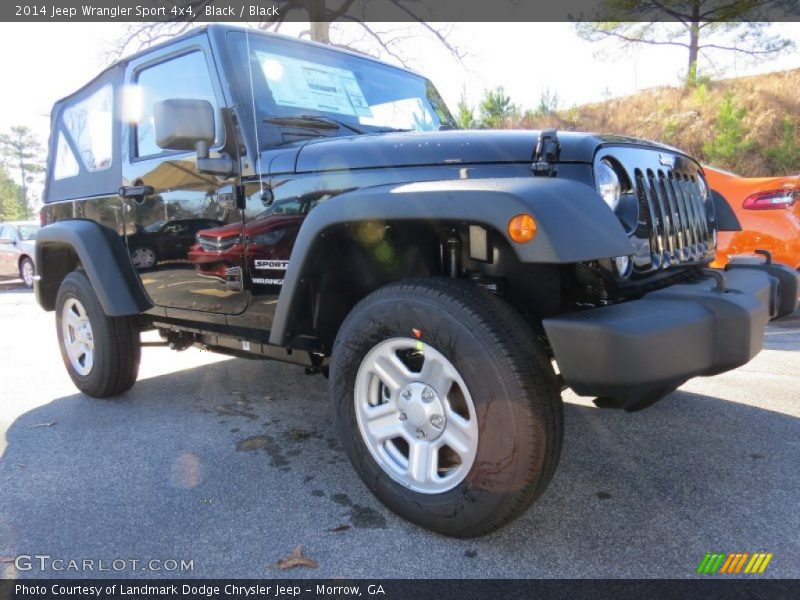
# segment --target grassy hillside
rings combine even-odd
[[[528,128],[555,127],[562,129],[624,134],[657,141],[678,147],[708,163],[748,176],[762,176],[800,173],[800,69],[742,78],[707,82],[694,89],[666,87],[652,89],[630,96],[543,115],[531,113],[509,122],[507,126]]]

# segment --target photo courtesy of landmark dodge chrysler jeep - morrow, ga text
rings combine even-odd
[[[357,473],[382,502],[406,519],[447,535],[474,536],[493,531],[522,513],[544,491],[556,468],[563,437],[562,389],[569,388],[605,407],[643,409],[693,377],[713,375],[745,364],[761,350],[766,322],[796,310],[798,275],[764,257],[710,271],[718,230],[736,230],[737,221],[721,197],[708,189],[698,162],[674,149],[623,137],[550,131],[459,131],[432,82],[419,75],[348,51],[230,26],[209,25],[120,61],[53,107],[42,231],[37,235],[35,290],[41,307],[56,314],[57,335],[66,368],[78,389],[93,397],[110,397],[127,391],[136,381],[143,331],[156,329],[175,350],[195,345],[234,356],[282,360],[328,376],[335,429]]]

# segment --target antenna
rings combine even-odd
[[[264,190],[263,178],[260,160],[261,154],[258,132],[259,128],[256,111],[252,67],[252,60],[250,48],[250,44],[249,27],[247,27],[245,32],[246,36],[246,42],[248,69],[252,108],[253,124],[255,129],[256,153],[254,165],[258,176],[261,196],[263,196]]]

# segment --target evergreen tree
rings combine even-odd
[[[464,129],[472,129],[478,126],[473,112],[473,108],[469,106],[466,99],[465,93],[462,90],[462,94],[457,106],[456,115],[456,122],[459,128]]]
[[[12,180],[0,163],[0,221],[8,221],[25,219],[27,216],[20,203],[21,195],[21,187]]]
[[[28,219],[32,217],[33,211],[29,203],[29,185],[34,182],[44,171],[42,156],[43,148],[29,128],[22,126],[13,126],[8,133],[0,135],[0,157],[7,171],[16,171],[20,182],[18,202],[18,212],[22,213],[19,218]]]
[[[503,87],[498,87],[491,90],[486,90],[479,106],[480,118],[480,126],[484,128],[500,128],[506,121],[519,113],[518,107],[512,102],[510,97],[505,94]]]

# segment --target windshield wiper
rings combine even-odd
[[[409,132],[414,131],[413,129],[397,128],[392,127],[388,126],[372,126],[371,133],[380,133],[403,132]]]
[[[327,117],[312,115],[297,115],[299,116],[279,117],[268,117],[263,119],[263,123],[292,126],[301,128],[339,130],[338,129],[344,128],[358,134],[362,134],[366,133],[365,131],[339,120]]]

